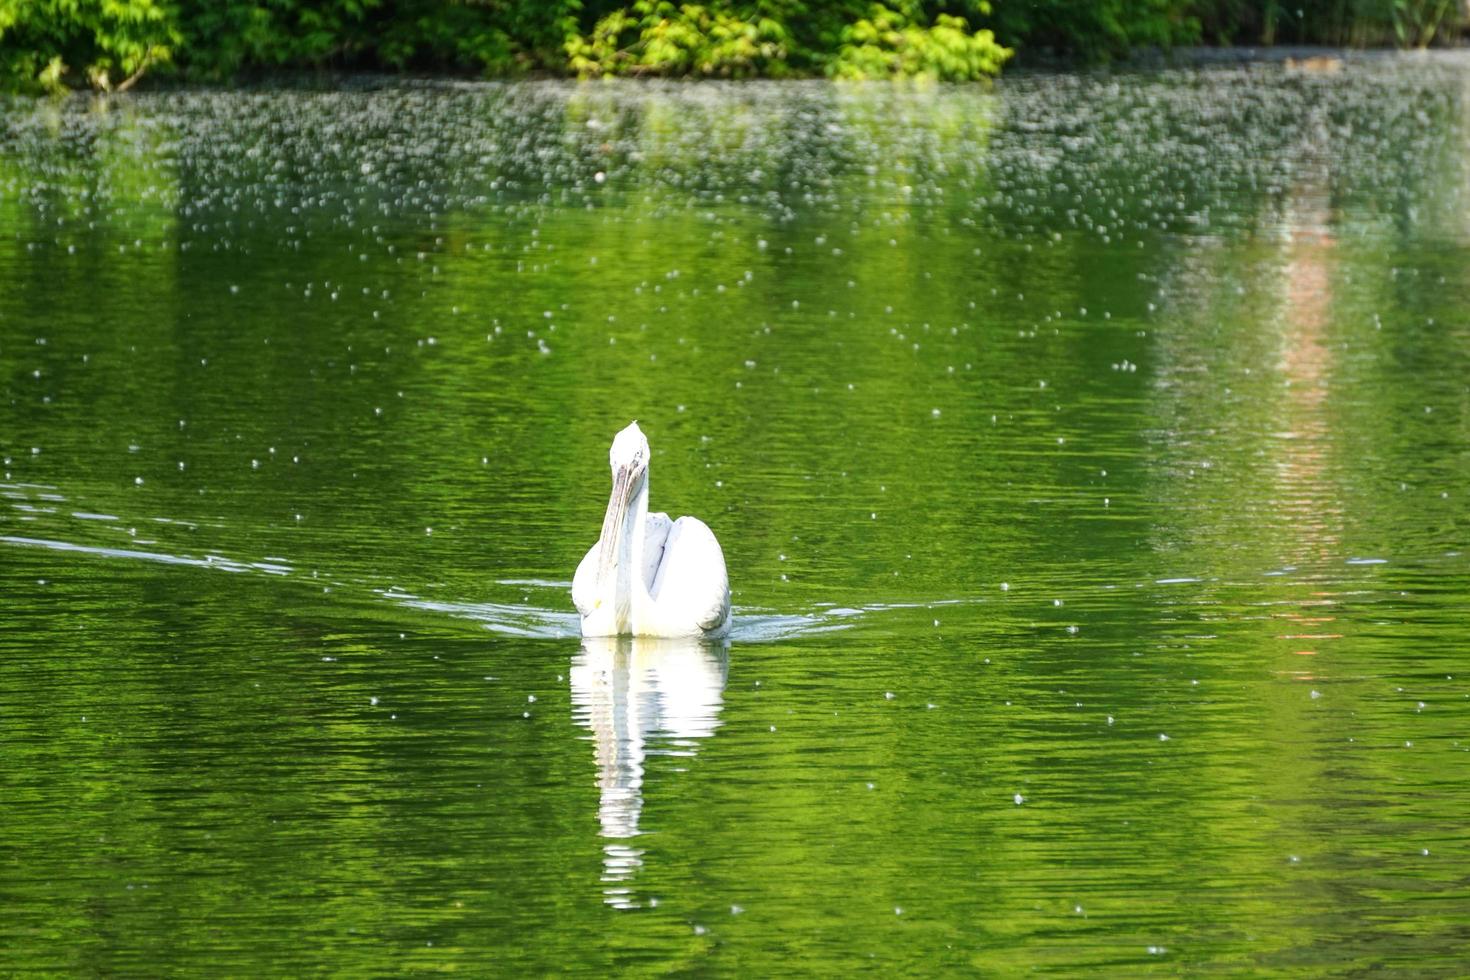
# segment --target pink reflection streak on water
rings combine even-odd
[[[1304,178],[1293,187],[1288,206],[1289,238],[1280,369],[1288,388],[1282,405],[1284,429],[1293,436],[1284,443],[1285,457],[1278,465],[1278,502],[1291,514],[1296,562],[1329,561],[1340,553],[1343,504],[1331,479],[1325,475],[1332,439],[1330,405],[1333,349],[1325,340],[1331,321],[1336,245],[1321,148],[1311,141],[1326,138],[1322,128],[1310,126],[1302,147]],[[1315,657],[1321,641],[1341,637],[1324,627],[1336,618],[1326,613],[1336,603],[1331,593],[1312,592],[1299,603],[1302,608],[1277,614],[1291,624],[1279,639],[1310,642],[1311,648],[1292,649],[1294,655]],[[1303,680],[1316,679],[1313,670],[1291,670],[1291,674]]]

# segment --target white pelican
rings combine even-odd
[[[651,450],[635,421],[615,436],[609,455],[614,482],[599,541],[586,553],[573,578],[572,599],[580,614],[582,636],[724,637],[731,627],[730,591],[722,550],[707,524],[687,515],[671,522],[665,513],[648,513],[648,467]]]

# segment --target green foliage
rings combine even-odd
[[[1193,9],[1201,21],[1203,39],[1216,44],[1323,44],[1341,46],[1395,45],[1406,48],[1424,48],[1439,40],[1452,40],[1461,22],[1461,9],[1455,0],[1304,0],[1298,3],[1281,0],[1254,3],[1249,0],[1218,0],[1208,3],[1196,3]]]
[[[1000,0],[989,22],[1002,42],[1022,49],[1047,51],[1076,56],[1088,61],[1103,61],[1125,55],[1139,47],[1167,48],[1200,40],[1199,10],[1212,5],[1184,0],[1097,0],[1085,4],[1068,0],[1030,0],[1024,3]]]
[[[350,52],[367,8],[354,0],[331,0],[311,6],[228,0],[221,3],[192,6],[185,18],[192,63],[197,61],[206,74],[228,75],[246,66],[318,65],[337,55]]]
[[[755,75],[778,76],[786,74],[791,39],[784,25],[769,17],[744,18],[731,9],[699,4],[676,5],[666,0],[637,0],[630,7],[616,9],[601,17],[588,35],[569,37],[566,44],[569,68],[580,76],[643,74],[747,77]]]
[[[996,75],[1013,52],[996,43],[992,31],[986,30],[971,32],[962,18],[940,14],[928,28],[909,23],[902,13],[874,3],[870,17],[859,20],[846,29],[836,56],[827,66],[828,74],[840,78],[916,77],[956,81],[978,80]]]
[[[498,75],[533,69],[567,71],[564,46],[579,30],[580,0],[179,0],[0,0],[0,86],[24,89],[86,84],[102,89],[130,84],[145,69],[171,67],[197,77],[228,78],[247,70],[324,67],[378,69],[433,68],[476,71]]]
[[[1426,48],[1433,42],[1442,29],[1457,22],[1461,7],[1453,0],[1393,0],[1393,22],[1396,39],[1401,47]]]
[[[526,22],[505,17],[499,7],[477,3],[436,0],[330,0],[309,5],[278,0],[227,0],[223,3],[191,5],[186,17],[191,69],[201,74],[227,76],[246,68],[265,67],[411,68],[433,66],[505,74],[523,65],[523,47],[513,39],[511,28],[520,27],[528,41],[546,43]]]
[[[1011,52],[996,43],[990,30],[972,31],[966,19],[942,13],[929,17],[921,3],[904,0],[886,3],[835,3],[818,8],[797,2],[677,4],[664,0],[637,0],[629,6],[614,9],[601,16],[587,34],[568,39],[569,68],[581,76],[641,74],[743,77],[752,75],[779,76],[792,73],[821,73],[840,78],[926,77],[950,80],[972,80],[996,75]]]
[[[176,72],[192,78],[230,79],[242,73],[282,69],[445,70],[504,76],[536,71],[581,76],[643,75],[741,78],[823,75],[838,78],[922,77],[950,81],[978,80],[996,75],[1016,51],[1102,62],[1138,50],[1196,43],[1242,44],[1305,43],[1423,47],[1454,34],[1463,12],[1453,0],[1089,0],[944,0],[347,0],[0,0],[0,88],[41,91],[89,85],[100,90],[125,90],[146,73]]]
[[[167,0],[0,0],[0,80],[20,89],[59,89],[74,80],[84,80],[101,90],[130,87],[150,67],[169,64],[182,37],[178,28],[178,8]]]

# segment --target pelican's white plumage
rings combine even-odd
[[[614,485],[599,540],[580,563],[573,580],[572,597],[580,615],[583,636],[724,637],[731,626],[730,592],[722,551],[711,529],[699,519],[685,516],[671,522],[666,514],[648,512],[648,443],[635,421],[616,435],[609,455]]]

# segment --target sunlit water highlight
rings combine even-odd
[[[1150,73],[1011,76],[992,90],[788,85],[349,84],[339,91],[169,92],[110,101],[5,101],[0,120],[0,770],[0,965],[61,974],[724,973],[1185,971],[1459,973],[1469,915],[1470,691],[1464,624],[1470,620],[1470,225],[1470,62],[1434,57],[1354,59],[1331,77],[1264,64]],[[728,645],[580,640],[569,577],[601,525],[609,437],[635,416],[650,436],[658,505],[709,521],[730,564],[737,620]]]

